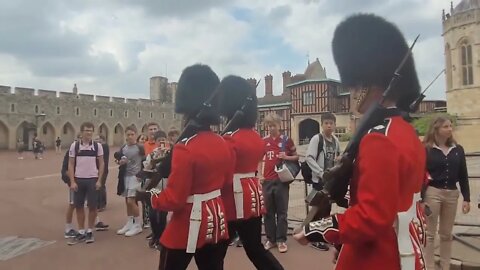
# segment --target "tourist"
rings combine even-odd
[[[289,192],[290,188],[289,183],[282,182],[275,171],[275,167],[281,160],[298,161],[299,157],[296,152],[296,148],[291,138],[281,134],[280,127],[282,119],[276,113],[265,116],[264,123],[268,127],[269,135],[264,138],[265,150],[263,177],[262,188],[266,206],[266,213],[264,217],[265,227],[265,231],[267,236],[267,240],[264,245],[265,249],[268,250],[276,246],[281,254],[288,251],[288,247],[286,243],[287,239],[288,223],[287,217],[289,200]]]
[[[81,242],[91,243],[94,242],[93,231],[97,214],[98,195],[98,191],[101,185],[100,180],[104,170],[103,149],[101,144],[97,143],[92,140],[94,129],[94,125],[88,121],[79,126],[82,135],[80,140],[71,144],[69,152],[69,165],[68,167],[69,179],[71,179],[70,188],[74,193],[73,199],[77,217],[78,225],[78,234],[68,243],[72,245]],[[84,206],[86,199],[88,203],[88,227],[85,232],[85,213]]]
[[[117,188],[118,194],[125,198],[127,221],[123,227],[117,231],[117,235],[134,236],[142,232],[142,222],[139,216],[139,210],[138,205],[135,199],[135,194],[141,185],[141,181],[135,176],[140,172],[144,155],[144,150],[142,145],[137,144],[136,140],[137,136],[137,129],[133,126],[129,126],[125,129],[126,143],[115,155],[116,162],[122,167],[119,170],[119,187]]]
[[[452,246],[452,229],[455,221],[459,196],[460,192],[457,188],[457,183],[459,184],[461,193],[463,198],[462,211],[465,214],[470,211],[470,193],[466,160],[464,150],[462,146],[457,144],[453,136],[453,129],[451,120],[446,117],[440,116],[434,118],[429,127],[424,138],[424,143],[427,149],[427,167],[430,178],[425,193],[424,201],[431,211],[431,214],[427,218],[427,242],[425,258],[427,263],[427,269],[435,269],[434,251],[435,249],[434,241],[437,233],[437,226],[440,239],[440,266],[442,270],[448,270],[450,265]]]

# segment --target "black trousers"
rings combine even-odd
[[[149,217],[152,234],[152,238],[158,241],[166,227],[167,220],[167,216],[168,212],[160,211],[154,209],[150,207],[149,210]]]
[[[263,245],[261,239],[262,222],[261,217],[258,217],[245,220],[230,221],[228,225],[230,239],[234,238],[237,231],[245,251],[248,257],[257,269],[262,270],[283,270],[283,267],[270,251],[266,250]],[[223,257],[225,257],[228,246],[224,250]]]
[[[206,245],[201,248],[196,250],[195,254],[186,253],[186,250],[169,249],[162,246],[160,253],[160,260],[158,270],[186,270],[193,256],[195,258],[195,262],[199,270],[223,270],[223,256],[221,256],[223,251],[228,245],[228,241],[223,242],[218,244],[212,245]]]

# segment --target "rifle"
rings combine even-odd
[[[342,207],[348,207],[348,203],[345,197],[347,192],[354,166],[354,160],[356,159],[361,139],[365,136],[370,129],[382,123],[386,117],[391,116],[393,112],[381,105],[388,96],[391,91],[396,85],[401,76],[400,71],[411,54],[414,46],[420,35],[418,35],[395,71],[393,76],[387,88],[383,94],[381,100],[370,107],[364,115],[352,138],[349,142],[341,156],[339,162],[333,167],[325,171],[323,175],[324,188],[320,191],[313,190],[307,197],[306,202],[312,207],[299,229],[302,228],[312,221],[324,218],[321,213],[327,213],[330,206],[333,201]]]

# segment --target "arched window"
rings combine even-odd
[[[474,83],[473,72],[473,66],[472,45],[467,42],[469,41],[465,40],[464,40],[461,45],[461,59],[462,77],[462,81],[463,85],[471,85]]]
[[[38,114],[39,110],[39,109],[38,105],[35,105],[35,114]]]

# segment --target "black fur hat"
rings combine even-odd
[[[195,64],[184,69],[178,82],[175,99],[175,113],[183,114],[189,117],[194,117],[199,112],[203,105],[209,98],[212,95],[219,84],[219,78],[208,65]],[[218,112],[218,99],[217,97],[212,100],[212,109],[205,114],[204,113],[206,124],[218,124],[220,120]]]
[[[396,26],[382,18],[371,14],[359,14],[349,17],[338,25],[335,31],[332,46],[334,59],[338,68],[342,83],[349,87],[363,87],[376,86],[385,89],[387,88],[393,76],[395,71],[408,51],[409,47],[402,34]],[[409,106],[419,94],[420,88],[415,68],[413,57],[410,56],[400,72],[401,77],[396,86],[390,93],[389,98],[397,101],[397,107],[403,110],[407,110]]]
[[[220,114],[230,119],[234,116],[235,112],[243,106],[248,96],[252,96],[253,100],[249,107],[245,111],[245,116],[243,120],[240,124],[240,127],[253,127],[256,125],[257,115],[257,103],[256,90],[253,85],[243,78],[238,76],[230,75],[223,79],[218,87],[220,101]]]

